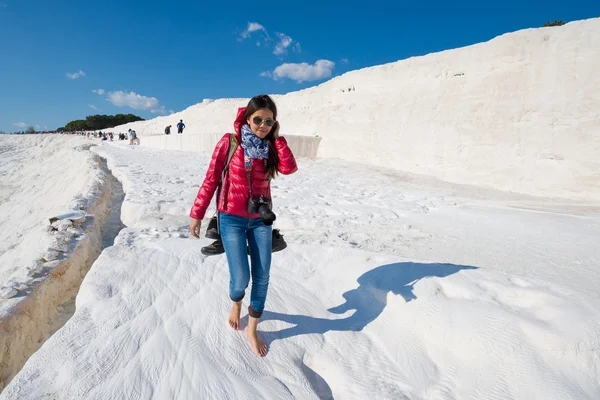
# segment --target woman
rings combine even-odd
[[[276,105],[268,95],[260,95],[251,99],[246,107],[239,109],[234,124],[238,145],[231,159],[221,182],[221,177],[227,163],[230,141],[230,134],[226,134],[217,144],[205,178],[190,213],[192,220],[190,227],[191,235],[199,239],[201,221],[213,196],[216,189],[220,188],[217,197],[217,209],[219,213],[219,227],[229,267],[230,276],[229,295],[233,302],[228,323],[234,330],[239,328],[242,302],[251,277],[252,283],[249,311],[249,320],[246,332],[253,350],[260,356],[266,356],[267,347],[257,334],[257,326],[265,305],[269,281],[272,245],[272,221],[263,212],[263,219],[250,202],[250,199],[267,201],[267,212],[270,208],[270,181],[279,173],[287,175],[297,171],[296,161],[284,137],[279,136],[279,128]],[[251,269],[248,261],[247,248],[250,248]]]

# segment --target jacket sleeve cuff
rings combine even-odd
[[[201,220],[204,218],[206,211],[202,212],[202,207],[197,207],[199,206],[195,204],[191,209],[189,215],[192,218],[196,219]]]

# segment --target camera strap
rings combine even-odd
[[[244,156],[244,163],[248,182],[250,198],[251,199],[253,198],[252,191],[252,182],[251,178],[252,164],[252,160],[249,156],[245,155]]]

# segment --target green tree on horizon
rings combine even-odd
[[[144,119],[138,116],[131,114],[118,114],[114,115],[95,115],[87,116],[85,120],[75,120],[71,121],[64,126],[57,129],[57,131],[71,131],[94,130],[98,130],[110,128],[131,122],[144,121]]]
[[[542,27],[546,27],[559,26],[565,25],[565,22],[562,20],[556,20],[552,22],[550,21],[546,22]]]

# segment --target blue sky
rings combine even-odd
[[[472,1],[457,2],[441,1],[326,1],[279,2],[111,0],[98,1],[0,0],[0,131],[15,131],[26,125],[54,129],[72,120],[95,114],[132,113],[147,118],[184,109],[207,98],[248,97],[261,93],[285,93],[315,85],[347,71],[488,40],[500,34],[525,28],[538,27],[548,20],[562,19],[566,22],[600,16],[598,1],[522,1],[506,0],[502,2]]]

